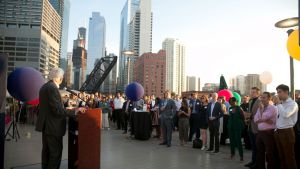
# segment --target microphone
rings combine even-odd
[[[78,97],[79,100],[83,102],[84,106],[86,104],[84,100],[78,96],[78,94],[70,89],[70,88],[65,87],[62,89]]]
[[[70,89],[66,87],[65,87],[62,89],[76,96],[78,96],[78,94]]]

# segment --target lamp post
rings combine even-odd
[[[280,28],[290,28],[298,26],[299,22],[299,21],[298,17],[292,17],[294,18],[290,18],[279,21],[275,24],[275,27]],[[290,55],[290,84],[291,90],[290,95],[293,100],[295,99],[295,95],[294,82],[294,61],[292,57]],[[295,30],[292,29],[287,30],[288,36]]]
[[[135,55],[135,52],[132,50],[125,50],[121,52],[126,58],[127,62],[127,72],[125,72],[127,76],[127,83],[131,82],[130,81],[130,78],[131,74],[130,76],[131,71],[130,71],[132,63],[131,65],[131,57]]]

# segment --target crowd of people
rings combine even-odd
[[[81,93],[76,96],[66,97],[63,99],[66,107],[73,106],[95,108],[102,108],[103,118],[103,129],[109,130],[111,126],[115,126],[115,130],[122,130],[124,134],[134,135],[131,117],[132,112],[138,110],[145,110],[151,113],[153,138],[161,138],[162,141],[160,145],[172,146],[172,131],[179,131],[180,145],[184,146],[189,142],[201,142],[202,146],[200,150],[218,154],[220,145],[230,144],[230,159],[234,159],[235,155],[235,149],[238,149],[240,162],[244,160],[243,155],[244,148],[252,151],[251,161],[244,166],[251,168],[267,169],[279,168],[286,169],[295,169],[300,166],[299,160],[300,146],[300,127],[298,114],[300,101],[295,102],[289,96],[289,88],[285,85],[279,85],[277,88],[277,95],[273,95],[268,92],[261,93],[260,89],[256,87],[252,87],[250,96],[243,96],[240,105],[236,97],[232,97],[227,100],[224,96],[219,97],[217,93],[212,93],[209,95],[200,95],[193,93],[188,97],[181,98],[179,95],[174,95],[170,91],[166,91],[162,97],[146,96],[138,101],[127,100],[125,96],[118,91],[115,96],[111,95],[106,96],[99,93],[88,95]]]

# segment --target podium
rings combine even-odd
[[[68,169],[100,169],[101,135],[102,117],[102,113],[101,109],[88,109],[85,114],[80,114],[76,117],[72,118],[69,118],[68,139]]]

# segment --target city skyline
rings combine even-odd
[[[297,0],[291,0],[284,1],[276,0],[267,0],[263,2],[256,0],[249,2],[237,2],[233,1],[219,2],[215,0],[211,1],[205,0],[200,2],[196,1],[171,3],[174,1],[168,0],[162,1],[152,0],[153,22],[153,51],[157,51],[161,48],[161,44],[164,39],[168,37],[178,38],[186,44],[187,58],[187,76],[199,76],[202,82],[217,82],[222,73],[228,82],[230,77],[242,74],[259,74],[265,71],[270,71],[273,75],[274,79],[272,84],[268,85],[268,90],[274,91],[276,86],[281,83],[289,85],[289,60],[286,45],[287,35],[284,30],[279,29],[274,26],[275,22],[282,19],[297,16]],[[90,0],[87,2],[78,2],[72,1],[71,7],[69,39],[74,39],[74,34],[73,30],[83,25],[88,18],[82,13],[89,13],[91,11],[100,11],[106,19],[107,23],[107,46],[108,50],[119,54],[119,44],[120,14],[125,1],[119,1],[113,0],[109,2],[105,1],[100,1]],[[299,71],[300,63],[295,60],[295,77]],[[90,11],[88,12],[80,12],[81,17],[74,13],[79,6],[84,11]],[[295,85],[296,90],[300,88],[299,79],[296,78]],[[211,60],[213,64],[207,64]]]

